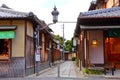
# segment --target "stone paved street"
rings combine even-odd
[[[115,78],[106,78],[102,75],[95,76],[97,75],[89,76],[85,76],[82,74],[79,73],[81,72],[78,72],[77,68],[73,62],[71,61],[65,61],[65,62],[60,64],[60,76],[58,79],[58,65],[55,66],[51,68],[47,69],[39,74],[39,76],[36,76],[35,74],[28,76],[24,78],[0,78],[0,80],[120,80],[120,77],[119,79]]]
[[[50,77],[41,78],[33,77],[35,78],[32,77],[30,78],[8,78],[0,79],[1,80],[120,80],[120,79],[112,79],[101,77],[96,77],[82,78],[75,78],[61,77],[62,78]]]
[[[60,68],[59,70],[60,70],[59,72],[60,72],[60,77],[72,77],[72,78],[79,78],[80,77],[80,75],[77,75],[77,72],[75,68],[75,64],[72,61],[67,61],[62,63],[61,65],[59,65]],[[58,65],[55,67],[49,70],[47,72],[40,74],[38,77],[58,77]],[[81,76],[82,77],[82,76]]]

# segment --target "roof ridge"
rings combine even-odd
[[[1,8],[2,7],[3,8],[10,9],[12,9],[5,4],[2,4]]]
[[[25,16],[29,14],[30,13],[25,12],[27,13],[24,12],[16,11],[12,9],[4,8],[0,7],[0,11],[9,13],[14,14],[21,15],[25,15]]]
[[[93,10],[86,12],[82,12],[81,15],[84,16],[92,15],[96,14],[103,13],[111,12],[120,10],[120,7],[113,7],[111,8],[103,9]]]

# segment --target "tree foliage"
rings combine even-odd
[[[55,40],[58,40],[60,43],[61,46],[63,43],[63,38],[59,35],[53,35]]]
[[[65,44],[64,49],[66,50],[64,51],[69,51],[69,53],[72,49],[72,41],[70,40],[66,40],[66,42],[64,38]],[[63,45],[63,37],[62,37],[59,35],[53,35],[55,40],[58,40],[60,43],[60,45]]]
[[[72,48],[72,41],[71,40],[67,40],[65,43],[65,51],[67,51],[71,52]]]

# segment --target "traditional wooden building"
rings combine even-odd
[[[67,52],[66,50],[65,55],[65,60],[72,60],[72,58],[76,58],[76,53],[72,52],[67,51],[69,52]]]
[[[56,63],[56,62],[61,60],[62,58],[62,53],[61,48],[62,48],[58,42],[57,41],[53,39],[52,42],[51,55],[51,62],[52,64]]]
[[[38,19],[36,15],[35,15],[31,12],[27,13],[23,12],[15,11],[12,9],[11,9],[5,5],[2,5],[2,7],[0,7],[0,77],[23,77],[31,74],[36,73],[36,68],[35,53],[37,49],[36,45],[42,46],[41,47],[40,52],[39,52],[41,56],[40,59],[41,59],[40,66],[42,66],[40,69],[41,71],[43,66],[45,68],[49,67],[48,52],[47,48],[48,44],[53,44],[49,41],[53,39],[52,38],[50,32],[51,29],[50,28],[46,28],[42,30],[39,29],[47,26],[46,25],[43,20]],[[36,41],[35,34],[36,30],[38,30],[39,34],[37,34],[37,35],[39,39],[36,39],[39,41]]]
[[[119,68],[120,54],[120,14],[120,7],[114,7],[112,8],[104,9],[88,11],[89,12],[81,12],[79,16],[78,17],[77,23],[75,31],[75,36],[78,37],[79,41],[78,39],[79,45],[77,47],[77,51],[79,54],[79,56],[81,67],[87,67],[93,64],[96,66],[102,66],[108,63],[112,63],[115,64],[116,67]]]
[[[90,8],[89,6],[89,10],[93,10],[100,9],[110,8],[120,6],[120,0],[93,0],[91,3]]]
[[[51,55],[52,51],[51,49],[52,45],[53,37],[51,33],[49,33],[53,31],[48,27],[46,26],[48,26],[44,21],[42,25],[45,27],[47,27],[42,30],[39,30],[39,36],[38,34],[39,38],[39,46],[41,47],[40,50],[40,70],[46,69],[46,68],[50,67],[50,64],[51,60],[50,59],[52,58],[50,58],[52,54]]]

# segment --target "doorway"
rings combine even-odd
[[[10,58],[10,40],[8,39],[0,39],[0,61],[8,61]]]
[[[116,64],[116,68],[120,68],[120,30],[110,30],[106,31],[107,36],[106,34],[105,38],[105,63],[112,63]]]

